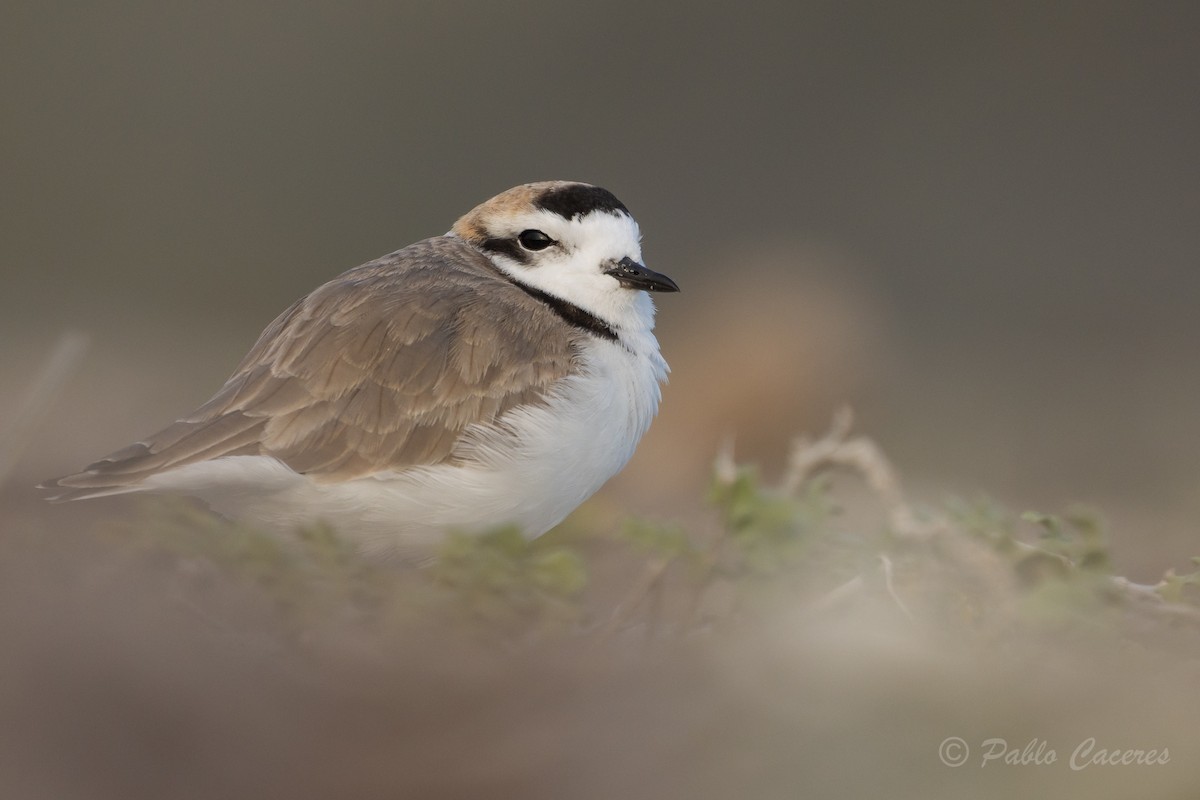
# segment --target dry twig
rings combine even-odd
[[[858,473],[884,506],[892,529],[899,536],[923,541],[943,526],[935,524],[920,524],[906,500],[895,470],[874,441],[865,437],[847,438],[853,425],[853,411],[845,406],[836,411],[829,431],[820,439],[814,442],[802,436],[794,440],[782,486],[785,493],[794,494],[822,467],[835,466],[852,469]]]
[[[76,371],[90,346],[90,338],[84,333],[69,331],[61,335],[53,351],[32,383],[18,408],[8,420],[0,440],[0,485],[4,484],[11,476],[19,460],[26,450],[34,434],[49,411],[63,387]]]

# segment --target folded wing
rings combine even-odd
[[[510,283],[477,251],[455,238],[438,237],[418,243],[343,274],[293,305],[269,326],[217,394],[194,412],[146,439],[47,486],[66,490],[55,498],[63,500],[133,491],[148,476],[200,461],[240,455],[271,455],[295,471],[321,481],[344,480],[379,472],[441,463],[451,459],[462,434],[473,424],[489,424],[519,405],[540,402],[553,385],[568,374],[576,351],[569,328],[543,305]]]

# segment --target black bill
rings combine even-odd
[[[672,279],[665,275],[653,271],[625,256],[611,268],[605,271],[605,274],[612,276],[624,287],[649,291],[678,292],[680,288]]]

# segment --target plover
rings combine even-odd
[[[534,537],[556,525],[625,465],[656,414],[668,369],[654,334],[654,306],[647,292],[678,292],[675,281],[642,265],[639,228],[627,209],[610,191],[588,184],[558,181],[523,184],[482,203],[457,221],[447,234],[421,241],[348,271],[299,300],[271,323],[220,390],[198,409],[150,437],[101,459],[79,472],[42,485],[61,490],[55,501],[137,492],[197,495],[218,513],[274,530],[325,520],[373,553],[425,552],[448,529],[477,531],[513,523]]]

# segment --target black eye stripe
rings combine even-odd
[[[512,238],[489,238],[481,242],[479,246],[486,251],[506,256],[519,263],[527,263],[531,256]]]

